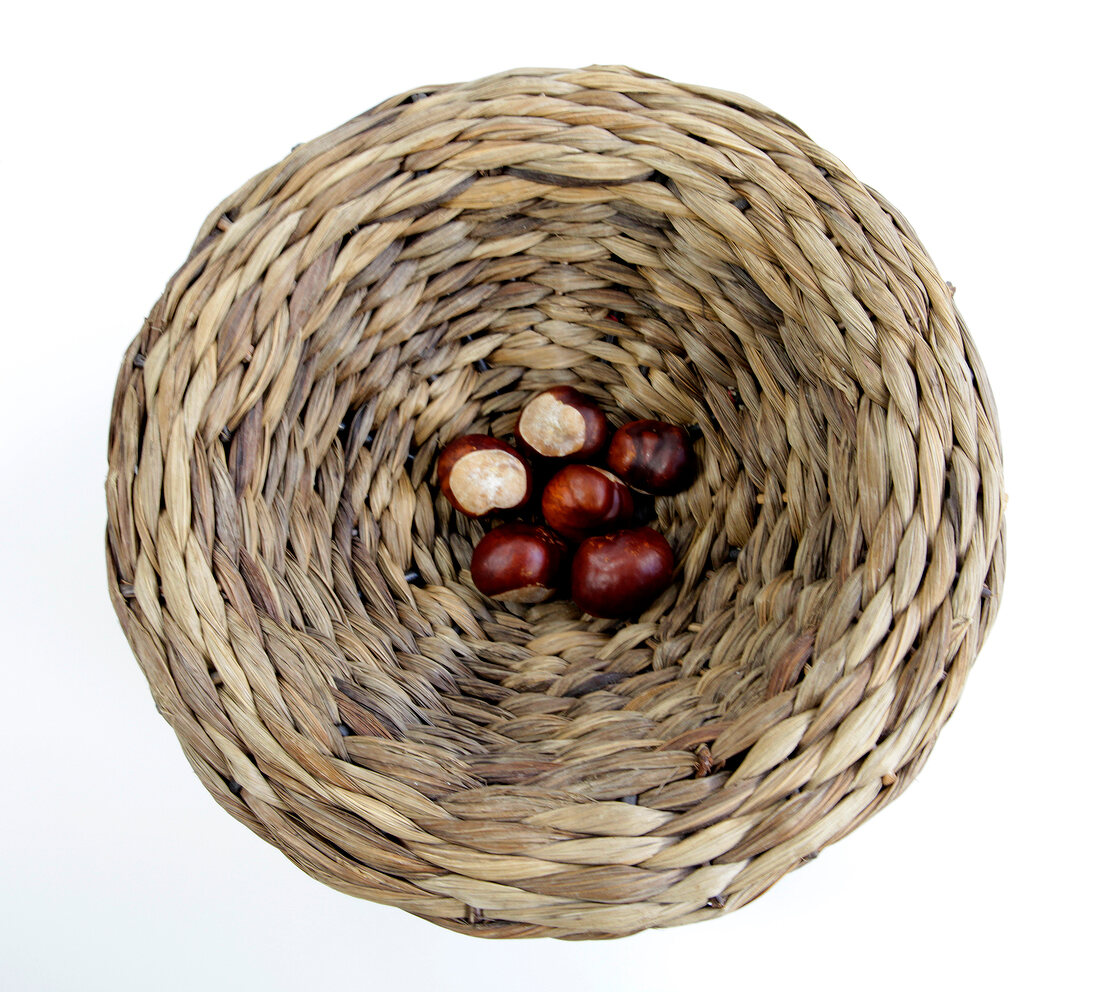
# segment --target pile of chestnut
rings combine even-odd
[[[558,386],[536,395],[522,409],[515,428],[516,448],[490,435],[467,435],[450,442],[440,454],[437,466],[441,491],[456,510],[476,519],[497,511],[518,514],[536,495],[535,476],[548,477],[540,495],[541,524],[512,519],[487,532],[475,547],[470,568],[474,584],[486,596],[508,602],[536,604],[566,590],[581,611],[600,618],[622,618],[638,614],[669,586],[676,565],[668,540],[650,526],[638,526],[633,489],[652,496],[673,494],[689,487],[696,473],[696,461],[687,429],[653,419],[627,422],[610,437],[606,416],[593,399],[569,386]]]

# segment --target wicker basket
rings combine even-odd
[[[996,411],[982,364],[946,286],[903,216],[791,123],[747,98],[614,67],[522,70],[396,97],[293,152],[218,205],[126,354],[115,393],[110,434],[107,545],[112,601],[161,711],[203,783],[222,807],[323,883],[477,936],[599,938],[706,919],[737,909],[898,796],[919,770],[955,705],[999,603],[1004,555],[1002,468]],[[689,492],[658,500],[658,525],[679,555],[677,582],[641,618],[593,622],[567,601],[505,607],[483,599],[468,581],[471,549],[483,525],[454,514],[434,484],[439,447],[462,432],[508,434],[526,397],[568,381],[627,418],[654,417],[697,425],[701,474]]]

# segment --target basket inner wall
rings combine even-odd
[[[742,268],[695,252],[669,219],[621,194],[583,207],[536,198],[487,210],[440,210],[423,216],[424,233],[394,239],[376,273],[358,274],[315,336],[320,345],[338,341],[342,357],[307,352],[288,404],[261,441],[268,461],[247,458],[249,418],[269,421],[273,413],[257,404],[223,445],[233,486],[262,485],[263,505],[286,508],[259,525],[256,560],[283,564],[284,572],[254,578],[253,600],[298,604],[301,614],[284,616],[289,656],[312,658],[314,685],[337,687],[332,725],[324,729],[335,752],[370,766],[379,738],[401,742],[409,755],[454,769],[435,797],[479,783],[545,781],[603,741],[643,741],[636,759],[652,757],[653,746],[736,716],[795,684],[808,640],[836,598],[844,561],[850,571],[864,551],[836,525],[829,487],[847,487],[857,413],[838,389],[798,375],[783,344],[781,313]],[[698,426],[701,477],[688,494],[657,500],[658,522],[684,566],[678,582],[638,622],[584,621],[570,602],[504,608],[479,595],[464,572],[485,525],[456,514],[435,487],[434,459],[444,444],[463,433],[510,434],[522,404],[543,388],[568,381],[601,400],[615,424],[647,416]],[[619,754],[607,761],[606,786],[563,772],[561,786],[599,799],[636,796],[638,775],[623,776]],[[471,246],[513,247],[519,237],[526,251],[438,268]],[[299,688],[304,707],[293,715],[299,733],[312,734],[323,695]],[[728,327],[695,287],[703,284],[720,294]],[[335,263],[359,232],[352,232],[320,264]],[[708,758],[733,770],[743,751]],[[666,759],[651,775],[655,787],[668,779]],[[682,227],[704,228],[698,218],[680,218]],[[335,595],[341,607],[327,611],[323,598]],[[762,389],[754,368],[767,378],[772,394]],[[805,457],[792,456],[790,433]],[[235,469],[256,465],[248,479]]]

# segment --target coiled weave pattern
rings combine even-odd
[[[222,807],[324,884],[473,935],[602,938],[711,918],[743,905],[898,796],[919,770],[954,707],[998,606],[1004,561],[1002,460],[994,401],[979,358],[946,286],[903,216],[795,126],[750,99],[611,66],[577,70],[523,70],[398,96],[293,152],[219,204],[126,354],[115,391],[109,445],[107,550],[111,599],[156,700],[202,782]],[[483,525],[455,515],[435,487],[434,459],[444,443],[468,431],[507,435],[526,398],[566,381],[599,398],[616,423],[644,416],[697,425],[701,476],[687,493],[657,501],[658,522],[682,563],[674,586],[637,621],[590,621],[568,602],[505,607],[483,599],[468,580],[471,551]]]

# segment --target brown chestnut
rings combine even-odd
[[[524,406],[517,421],[515,433],[521,447],[541,456],[581,461],[590,459],[606,445],[608,430],[606,417],[595,401],[571,386],[557,386],[538,394]]]
[[[638,420],[626,424],[617,430],[612,438],[608,453],[607,463],[611,470],[636,489],[656,495],[668,495],[685,490],[691,483],[696,473],[696,459],[687,430],[677,425],[654,420]]]
[[[586,613],[602,618],[621,618],[638,614],[671,584],[675,565],[674,555],[666,539],[650,527],[641,527],[590,537],[581,543],[574,557],[571,576],[571,595],[577,606]]]
[[[522,506],[530,498],[534,480],[528,462],[508,444],[488,435],[467,435],[450,442],[440,455],[437,464],[439,482],[443,494],[456,509],[471,517],[480,517],[494,510],[504,510]]]
[[[568,550],[565,542],[548,528],[522,523],[508,523],[494,529],[485,535],[476,546],[471,560],[471,573],[475,586],[485,595],[502,601],[529,604],[541,602],[552,596],[561,585]]]
[[[541,504],[543,516],[547,525],[568,538],[579,541],[587,536],[622,526],[633,514],[633,499],[630,491],[623,481],[604,469],[587,465],[567,465],[555,474],[547,483],[543,491]]]

